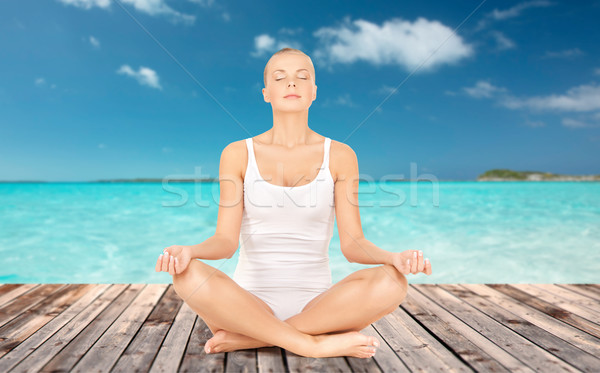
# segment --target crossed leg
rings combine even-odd
[[[296,338],[294,348],[302,343],[292,331],[304,336],[318,336],[321,341],[324,335],[338,335],[337,343],[346,344],[347,351],[344,355],[367,357],[359,354],[373,352],[368,346],[376,341],[358,332],[397,308],[407,293],[407,279],[391,265],[383,265],[377,267],[362,269],[351,274],[309,302],[300,313],[289,318],[283,322],[287,336],[281,336],[288,345]],[[252,320],[251,324],[277,320],[269,306],[259,298],[242,288],[224,273],[202,262],[194,260],[183,274],[173,275],[173,283],[176,291],[206,323],[214,335],[207,343],[205,348],[217,353],[249,348],[278,345],[292,351],[292,349],[274,341],[274,336],[257,333],[249,327],[243,325],[242,319]],[[226,314],[231,310],[222,306],[226,303],[220,301],[229,294],[237,294],[240,304],[245,301],[243,318]],[[208,277],[214,275],[220,281],[212,281],[211,286],[201,286],[201,281],[208,285]],[[191,288],[195,288],[196,295],[192,294]],[[231,299],[229,305],[236,303]]]
[[[285,320],[288,324],[305,333],[313,335],[354,331],[359,332],[382,317],[394,311],[405,298],[407,289],[407,282],[405,276],[400,273],[392,265],[384,265],[360,270],[349,275],[310,301],[300,313]],[[207,343],[205,348],[210,348],[211,352],[226,352],[240,349],[257,348],[272,345],[241,334],[218,328],[205,321],[213,333],[213,337]],[[262,305],[267,311],[273,313],[270,307],[259,298],[252,294]]]

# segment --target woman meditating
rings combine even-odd
[[[219,170],[220,198],[216,233],[201,243],[191,246],[169,246],[157,259],[156,270],[171,273],[175,291],[206,323],[214,335],[205,345],[206,354],[269,346],[278,346],[301,356],[314,357],[352,356],[362,358],[372,357],[380,343],[375,337],[364,335],[360,331],[397,308],[406,296],[407,282],[405,274],[432,273],[431,265],[421,251],[388,252],[376,246],[364,237],[361,226],[358,202],[358,163],[355,153],[349,146],[314,132],[308,125],[308,110],[316,97],[315,72],[311,59],[298,49],[284,48],[270,58],[264,70],[264,100],[272,105],[273,127],[260,135],[231,143],[222,151]],[[332,285],[328,254],[336,216],[342,254],[351,262],[381,266],[360,269]],[[197,259],[216,260],[232,257],[240,243],[239,259],[233,278]]]

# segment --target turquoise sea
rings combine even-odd
[[[359,199],[363,230],[367,239],[389,252],[420,248],[432,261],[433,275],[407,275],[411,283],[600,283],[600,183],[592,182],[421,182],[361,182]],[[171,183],[158,183],[0,183],[0,283],[169,283],[170,275],[153,271],[156,259],[165,247],[172,245],[190,245],[199,243],[214,233],[218,213],[219,183]],[[341,254],[336,225],[330,247],[330,262],[334,283],[356,270],[373,266],[347,262]],[[237,251],[233,258],[206,262],[232,276],[238,257]]]

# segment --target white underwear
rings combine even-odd
[[[328,290],[327,288],[319,289],[288,288],[284,287],[279,288],[273,287],[274,288],[251,289],[245,289],[255,295],[265,302],[273,311],[276,317],[281,320],[284,321],[289,318],[300,313],[309,302],[320,294]]]

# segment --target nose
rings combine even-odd
[[[295,83],[292,81],[291,80],[288,84],[288,88],[290,86],[294,86],[295,88]]]

